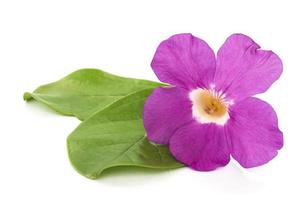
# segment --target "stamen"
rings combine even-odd
[[[192,108],[193,115],[196,119],[198,121],[201,123],[215,123],[219,125],[224,125],[227,121],[229,118],[228,109],[231,102],[226,100],[225,98],[225,94],[219,91],[214,91],[216,90],[212,89],[207,90],[198,88],[198,89],[193,90],[190,94],[190,101],[191,99],[193,105]]]

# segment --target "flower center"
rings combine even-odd
[[[197,121],[201,123],[215,123],[219,125],[224,125],[227,121],[229,119],[228,108],[230,104],[225,98],[225,95],[224,95],[213,90],[214,89],[210,90],[202,89],[198,88],[190,92],[190,99],[192,102],[192,112]]]

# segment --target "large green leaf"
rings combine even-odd
[[[170,154],[167,147],[150,143],[145,136],[145,132],[142,121],[142,114],[144,102],[153,89],[147,89],[127,96],[117,101],[98,112],[80,124],[67,139],[69,156],[71,162],[77,171],[86,177],[94,179],[98,177],[101,173],[105,169],[117,166],[136,166],[152,168],[175,168],[183,166],[175,160]]]
[[[72,73],[64,78],[58,81],[38,87],[34,92],[30,93],[26,92],[23,97],[27,101],[33,99],[45,104],[54,110],[62,114],[75,116],[81,120],[84,120],[95,112],[100,110],[111,103],[131,93],[148,88],[155,88],[163,84],[145,80],[120,77],[95,69],[82,69]]]

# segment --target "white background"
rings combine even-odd
[[[248,1],[234,0],[183,1],[169,0],[133,1],[129,0],[113,1],[39,0],[0,0],[0,118],[0,199],[74,199],[167,199],[285,199],[289,195],[294,199],[300,199],[300,121],[299,117],[300,109],[299,89],[300,83],[300,32],[299,28],[300,8],[296,1],[273,1],[254,0]],[[268,92],[259,96],[270,103],[276,110],[279,117],[279,125],[284,134],[285,144],[278,156],[267,165],[248,170],[242,168],[232,160],[228,166],[212,172],[197,172],[186,168],[160,172],[151,170],[131,169],[118,169],[107,171],[100,179],[95,181],[84,178],[71,167],[66,152],[66,137],[80,122],[74,118],[58,115],[44,106],[36,103],[25,103],[22,99],[23,91],[31,91],[39,85],[54,81],[77,69],[87,67],[99,68],[112,73],[125,76],[157,80],[150,67],[152,57],[159,42],[174,34],[184,32],[190,32],[208,42],[215,51],[230,34],[238,32],[249,35],[264,49],[271,49],[282,58],[284,65],[284,73]]]

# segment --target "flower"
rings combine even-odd
[[[252,96],[256,94],[265,92],[275,80],[279,78],[282,72],[282,63],[279,57],[271,51],[261,50],[259,45],[254,42],[250,37],[242,34],[232,34],[221,47],[216,55],[206,42],[190,34],[177,34],[162,42],[157,49],[151,64],[153,70],[161,82],[170,83],[171,86],[156,88],[148,98],[144,106],[143,120],[148,139],[155,143],[169,145],[170,152],[178,160],[196,170],[203,171],[209,171],[228,164],[230,160],[230,155],[244,167],[249,168],[259,166],[266,163],[276,156],[278,151],[283,145],[283,136],[278,127],[277,115],[271,106],[266,102]]]

